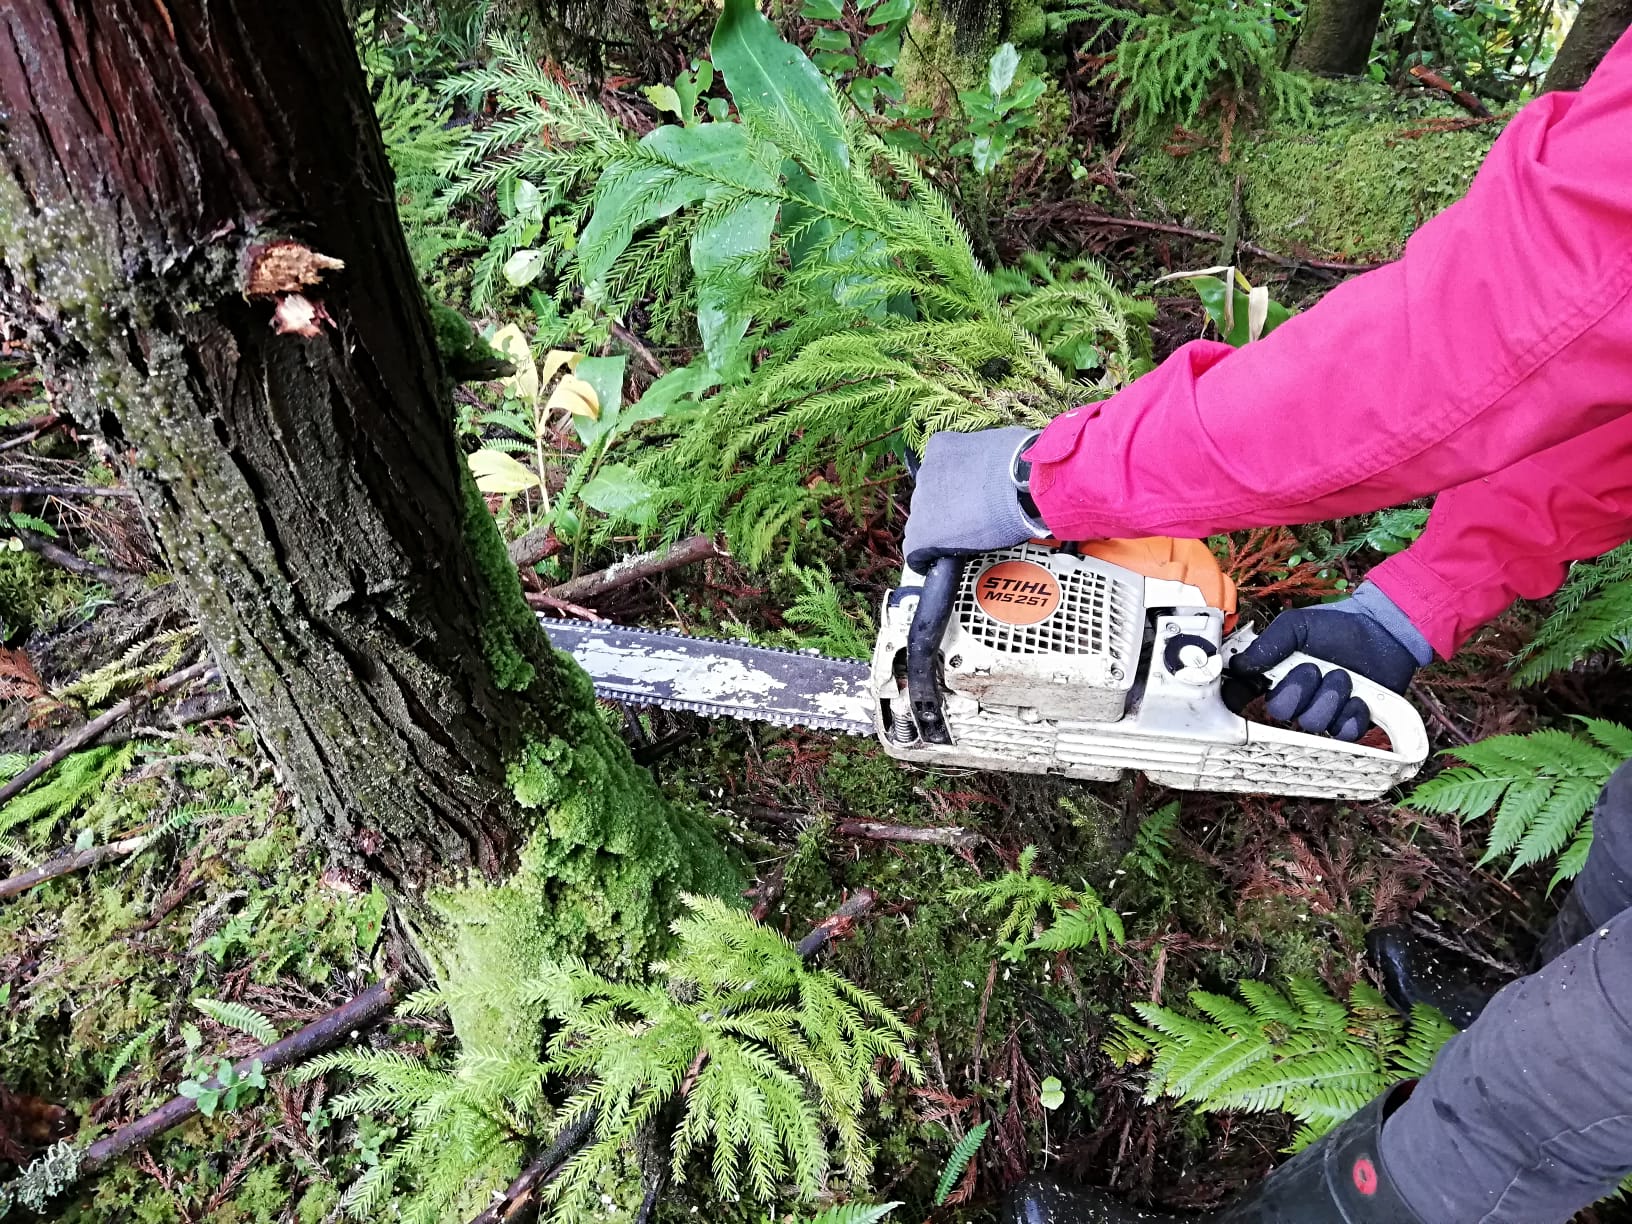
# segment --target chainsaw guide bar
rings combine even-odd
[[[654,630],[543,619],[551,643],[573,655],[593,679],[596,695],[617,702],[776,724],[871,735],[874,729],[873,704],[868,691],[869,666],[865,661],[833,659],[809,653]]]

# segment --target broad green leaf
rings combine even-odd
[[[622,516],[637,522],[645,522],[650,516],[650,503],[653,492],[626,464],[612,464],[604,467],[580,490],[580,498],[586,504],[603,513]]]
[[[544,266],[544,253],[537,248],[518,250],[503,265],[503,275],[511,285],[519,287],[527,285],[537,278]]]
[[[971,154],[974,167],[982,175],[990,174],[1001,159],[1004,143],[1001,137],[982,135],[973,138]]]
[[[652,105],[660,111],[672,114],[684,121],[690,117],[690,110],[683,107],[680,96],[674,87],[664,84],[660,84],[646,87],[643,92]]]
[[[1250,296],[1237,286],[1231,286],[1230,299],[1227,303],[1225,281],[1211,275],[1189,277],[1209,317],[1217,327],[1225,342],[1234,347],[1240,347],[1250,342],[1252,329]],[[1267,335],[1290,317],[1290,313],[1281,303],[1269,302],[1263,308],[1264,316],[1259,336]]]
[[[853,55],[828,52],[816,52],[813,57],[814,62],[825,72],[835,75],[840,75],[853,71],[857,66],[857,60]]]
[[[495,332],[488,341],[491,347],[511,362],[515,372],[499,381],[511,395],[520,400],[530,409],[536,400],[540,387],[539,373],[533,358],[528,340],[516,324],[509,324]]]
[[[686,399],[691,398],[713,386],[718,380],[705,358],[671,371],[651,384],[637,402],[624,409],[620,416],[620,425],[625,427],[641,421],[661,418]]]
[[[1003,43],[992,56],[989,64],[988,83],[990,92],[994,97],[1004,94],[1012,83],[1019,65],[1020,57],[1018,51],[1012,43]]]
[[[841,0],[806,0],[801,8],[801,16],[814,20],[825,20],[834,21],[841,20],[843,16],[843,6]]]
[[[730,111],[730,103],[726,99],[718,97],[710,97],[706,103],[706,111],[712,119],[723,122],[728,118]]]
[[[842,30],[823,27],[816,30],[810,40],[810,46],[816,50],[827,51],[848,51],[851,45],[850,36]]]
[[[848,86],[849,95],[863,111],[871,111],[879,91],[876,80],[870,77],[857,77]]]
[[[876,67],[886,69],[894,67],[899,60],[901,49],[901,35],[893,30],[881,30],[864,41],[861,49],[863,57],[870,64]]]
[[[538,187],[526,179],[517,179],[512,196],[512,205],[516,215],[525,218],[536,218],[542,214],[542,193]]]
[[[757,278],[769,255],[771,238],[777,215],[777,200],[758,196],[741,199],[735,206],[709,216],[695,231],[691,245],[692,263],[697,276],[698,325],[707,359],[723,380],[746,372],[746,357],[737,351],[751,319],[744,304],[748,287]]]
[[[579,264],[587,295],[596,297],[603,278],[628,245],[637,229],[707,197],[712,192],[740,190],[774,193],[777,186],[774,174],[764,164],[770,157],[768,146],[759,145],[739,123],[712,123],[687,128],[669,125],[655,129],[640,141],[641,146],[662,158],[666,164],[619,161],[607,169],[597,187],[594,211],[580,238]]]
[[[1027,109],[1034,105],[1047,89],[1047,82],[1039,77],[1031,77],[1022,83],[1011,97],[1012,109],[1020,110]]]
[[[508,496],[539,486],[538,474],[523,465],[506,452],[494,449],[481,449],[469,455],[467,461],[480,491],[485,494]]]
[[[1040,1087],[1039,1103],[1046,1110],[1052,1111],[1058,1109],[1064,1102],[1063,1085],[1057,1077],[1049,1076],[1044,1079]]]
[[[914,0],[884,0],[868,13],[867,24],[875,26],[880,26],[903,20],[910,16],[914,7]]]
[[[769,129],[789,128],[810,129],[830,156],[848,165],[848,149],[838,100],[821,74],[800,49],[782,40],[769,20],[759,12],[755,0],[725,0],[711,43],[711,59],[725,80],[743,122],[769,121]]]
[[[600,410],[599,417],[595,419],[579,416],[572,417],[577,436],[586,446],[604,435],[614,432],[620,423],[620,413],[627,358],[621,355],[611,357],[585,358],[577,365],[576,376],[590,385],[596,395]]]

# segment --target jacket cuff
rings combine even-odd
[[[1433,646],[1402,608],[1376,584],[1368,581],[1361,584],[1348,601],[1355,609],[1368,615],[1408,650],[1419,666],[1425,666],[1434,660]]]
[[[1409,549],[1388,558],[1370,571],[1365,584],[1372,586],[1389,600],[1431,646],[1435,654],[1444,659],[1452,657],[1478,625],[1464,623],[1456,592],[1449,589],[1440,577],[1427,567]]]

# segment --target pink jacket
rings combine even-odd
[[[1398,261],[1335,287],[1319,304],[1241,351],[1210,341],[1193,341],[1115,397],[1057,417],[1030,449],[1032,493],[1045,521],[1059,538],[1085,539],[1153,534],[1200,537],[1227,530],[1356,515],[1440,492],[1424,536],[1369,574],[1445,657],[1517,597],[1540,598],[1558,589],[1570,561],[1597,555],[1632,537],[1632,38],[1621,38],[1579,94],[1547,94],[1522,109],[1496,142],[1465,198],[1420,228]]]

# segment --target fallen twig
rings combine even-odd
[[[0,788],[0,804],[9,801],[42,775],[73,752],[94,742],[106,731],[152,697],[169,693],[209,673],[215,667],[212,661],[204,660],[182,669],[156,682],[149,688],[121,701],[105,712],[68,735],[55,747]]]
[[[1492,117],[1491,112],[1479,98],[1470,92],[1457,89],[1455,85],[1425,65],[1418,64],[1409,68],[1409,74],[1424,85],[1448,94],[1455,102],[1473,115],[1481,119],[1488,119]]]
[[[21,447],[30,443],[56,428],[61,422],[60,418],[50,417],[37,427],[18,437],[10,439],[0,444],[0,452],[2,452]]]
[[[122,487],[107,487],[72,485],[27,485],[0,487],[0,496],[14,497],[27,496],[58,497],[107,497],[130,498],[136,497],[134,490]]]
[[[826,947],[828,943],[849,933],[856,919],[865,914],[876,903],[877,895],[874,890],[863,887],[855,892],[842,903],[839,908],[802,939],[797,946],[800,956],[807,959]]]
[[[507,548],[511,561],[520,569],[524,569],[559,553],[564,547],[563,542],[557,538],[549,525],[534,528],[509,544]]]
[[[641,339],[627,328],[614,320],[610,325],[610,334],[656,377],[661,378],[669,372],[667,368]]]
[[[666,548],[630,556],[605,569],[571,579],[548,589],[543,593],[553,599],[571,602],[591,600],[606,593],[669,570],[727,554],[715,539],[701,535],[686,538]]]
[[[556,597],[546,592],[524,591],[524,596],[530,607],[537,609],[559,611],[578,619],[598,623],[606,623],[607,619],[594,610]]]
[[[142,834],[115,842],[57,855],[39,866],[4,880],[0,880],[0,900],[23,893],[45,882],[85,869],[96,866],[111,859],[120,858],[140,852],[151,840],[152,834]]]
[[[323,1017],[235,1064],[238,1074],[247,1074],[258,1060],[264,1073],[274,1072],[303,1061],[340,1043],[355,1031],[367,1028],[386,1016],[395,1000],[396,980],[388,977]],[[196,1100],[177,1096],[158,1109],[100,1139],[84,1151],[79,1168],[81,1177],[96,1171],[129,1150],[142,1146],[191,1117],[197,1110]]]
[[[25,530],[17,533],[25,548],[46,560],[70,572],[115,586],[122,586],[138,578],[137,574],[100,565],[89,561],[56,545],[43,535]]]
[[[984,840],[980,833],[958,826],[937,826],[923,827],[894,824],[883,822],[845,819],[834,822],[829,828],[837,836],[861,840],[889,841],[944,846],[962,850],[979,844]],[[806,819],[798,813],[760,805],[752,805],[738,809],[745,817],[786,828],[798,828]]]
[[[1012,211],[1003,219],[1007,222],[1022,225],[1052,222],[1086,226],[1099,225],[1164,233],[1212,244],[1223,244],[1224,236],[1213,232],[1174,224],[1139,220],[1100,213],[1070,200],[1025,207]],[[1237,248],[1286,267],[1311,269],[1342,274],[1355,274],[1373,270],[1383,265],[1354,263],[1285,256],[1246,241],[1237,241]]]

